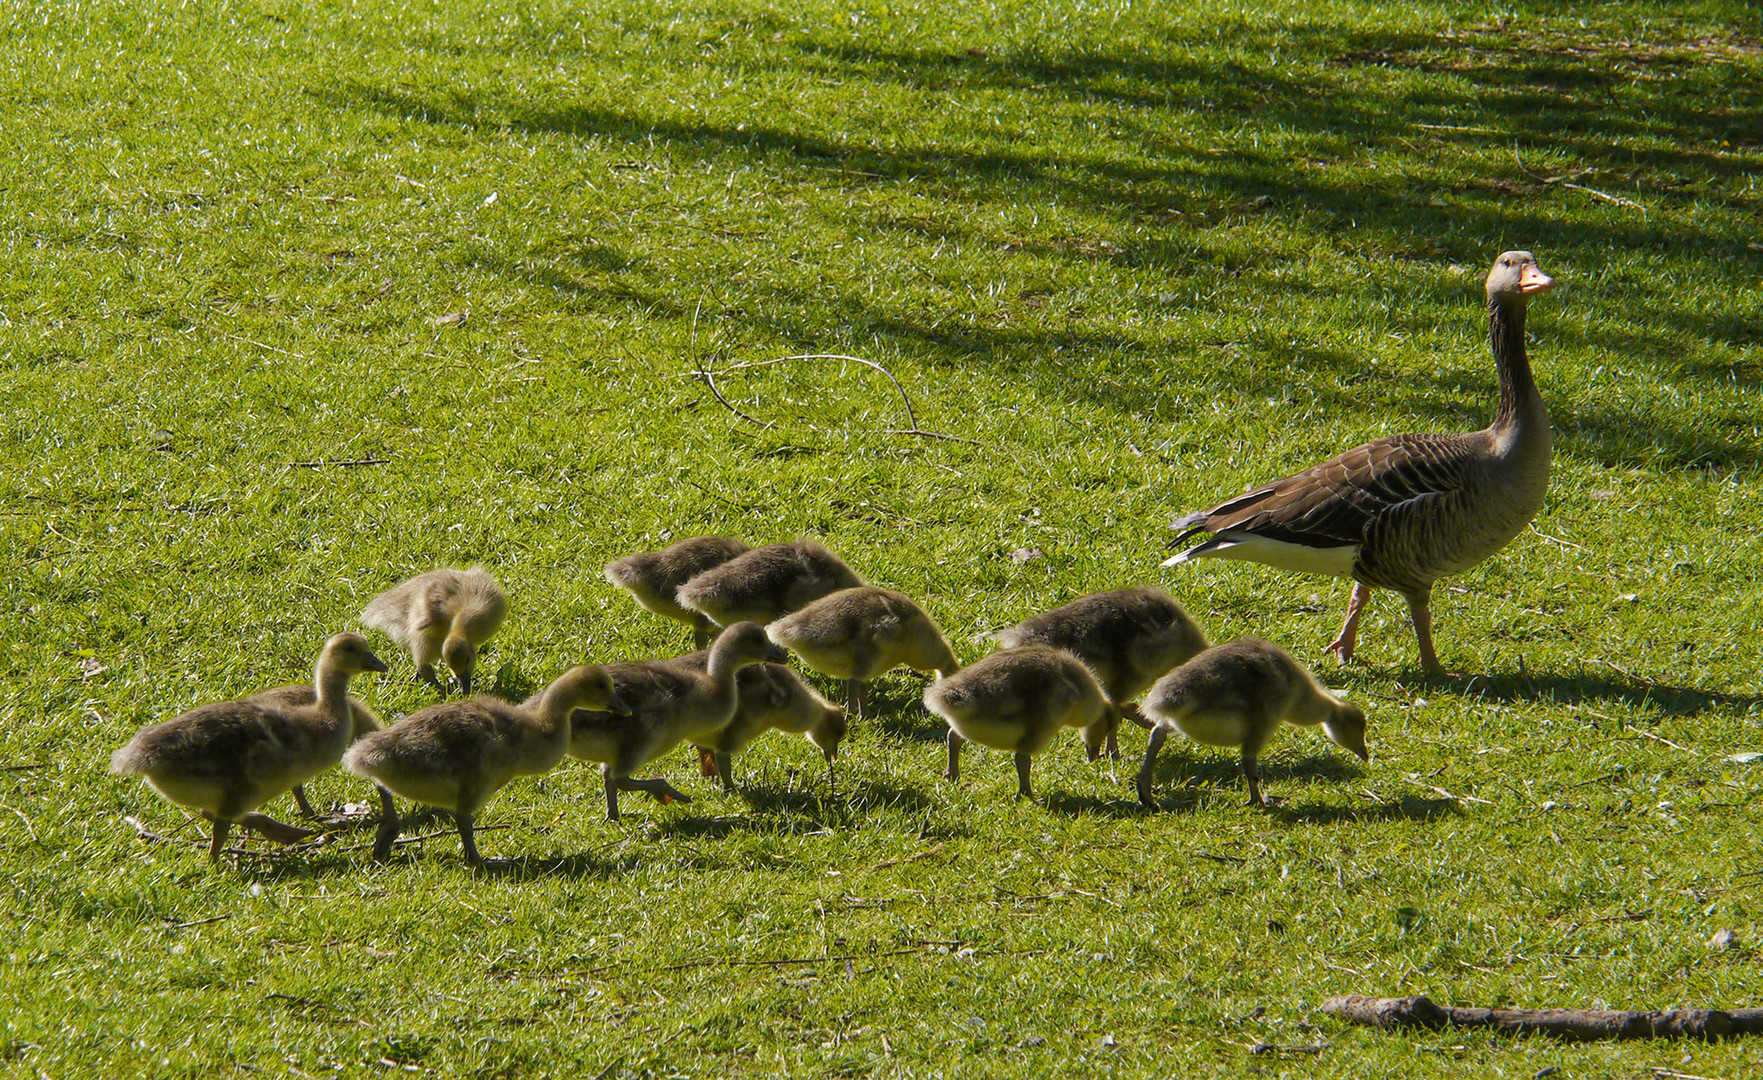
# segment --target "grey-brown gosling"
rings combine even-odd
[[[724,727],[694,737],[690,740],[699,748],[705,776],[717,775],[725,789],[733,792],[732,759],[757,737],[772,729],[805,735],[826,757],[830,779],[838,747],[847,730],[846,710],[825,700],[796,673],[782,664],[764,663],[742,667],[737,676],[737,706],[733,720]],[[680,660],[707,666],[709,652],[696,652]]]
[[[635,553],[608,564],[604,572],[609,582],[630,592],[642,607],[659,615],[685,623],[694,629],[694,649],[704,649],[714,634],[715,624],[703,613],[682,607],[676,598],[677,591],[691,579],[712,568],[723,564],[751,550],[750,546],[738,540],[720,536],[699,536],[680,541],[661,550]]]
[[[600,764],[609,819],[619,819],[618,791],[642,791],[661,801],[692,801],[661,778],[635,779],[629,774],[686,740],[702,738],[732,722],[738,701],[737,672],[750,665],[786,658],[754,623],[737,622],[720,633],[702,667],[682,658],[611,664],[606,669],[619,696],[630,708],[627,715],[581,709],[574,714],[569,755]]]
[[[744,620],[763,626],[837,590],[865,584],[854,571],[823,545],[807,539],[758,547],[699,574],[678,589],[676,599],[682,607],[702,614],[717,625],[725,627]]]
[[[1328,692],[1288,652],[1264,640],[1246,638],[1211,648],[1160,679],[1142,701],[1143,712],[1155,723],[1136,786],[1141,803],[1155,809],[1151,788],[1156,757],[1171,728],[1201,743],[1221,747],[1240,746],[1250,805],[1264,805],[1256,767],[1258,755],[1282,721],[1301,726],[1321,725],[1329,738],[1363,760],[1368,760],[1363,711]]]
[[[376,596],[361,613],[360,620],[366,626],[381,631],[408,649],[417,667],[417,677],[442,691],[433,664],[442,659],[458,679],[462,693],[471,694],[477,653],[503,623],[507,608],[506,596],[495,578],[481,566],[465,570],[439,569],[420,574]]]
[[[847,681],[847,711],[856,716],[862,716],[868,681],[902,664],[941,677],[954,672],[959,666],[943,634],[917,604],[901,592],[866,585],[844,589],[821,598],[765,627],[770,640],[796,654],[809,669]]]
[[[1020,798],[1034,798],[1029,776],[1033,756],[1044,750],[1063,727],[1081,728],[1092,758],[1104,742],[1110,718],[1110,703],[1091,669],[1068,652],[1037,643],[998,651],[932,684],[924,694],[924,705],[949,724],[947,779],[958,780],[960,748],[967,740],[1014,754]]]
[[[316,690],[312,683],[296,683],[253,694],[251,699],[277,709],[306,707],[316,703]],[[352,725],[351,743],[383,727],[380,718],[359,698],[350,693],[347,697]],[[297,784],[290,790],[300,812],[309,819],[316,819],[320,817],[308,800],[302,784]]]
[[[1169,594],[1150,585],[1094,593],[998,632],[995,639],[1005,648],[1037,643],[1068,650],[1093,670],[1113,709],[1106,746],[1111,759],[1119,756],[1114,732],[1121,718],[1129,718],[1142,727],[1150,727],[1131,703],[1165,673],[1209,647],[1205,633]]]
[[[315,703],[305,706],[280,706],[251,698],[203,705],[166,722],[144,728],[110,757],[110,770],[119,775],[141,775],[152,788],[169,801],[195,810],[212,823],[209,861],[217,861],[233,824],[256,831],[279,843],[294,843],[313,835],[255,811],[266,802],[339,762],[355,731],[347,690],[351,676],[388,670],[360,635],[344,632],[331,637],[320,652],[314,674]]]
[[[493,793],[518,776],[546,774],[562,760],[569,745],[572,712],[578,708],[626,710],[604,668],[584,664],[565,672],[536,697],[536,703],[517,705],[483,696],[468,701],[442,703],[417,711],[387,729],[367,736],[347,751],[343,764],[348,771],[380,784],[384,811],[373,854],[380,861],[389,856],[401,826],[389,792],[449,810],[455,816],[466,862],[481,865],[473,830],[474,817]]]
[[[1526,354],[1525,323],[1529,299],[1555,285],[1528,251],[1507,251],[1498,257],[1486,280],[1489,338],[1499,377],[1499,398],[1490,427],[1470,433],[1400,435],[1379,439],[1172,523],[1179,543],[1200,532],[1212,537],[1162,563],[1166,567],[1203,556],[1247,560],[1295,571],[1350,577],[1355,581],[1344,626],[1327,650],[1345,664],[1353,658],[1360,617],[1374,587],[1397,591],[1407,600],[1424,670],[1447,675],[1433,648],[1430,593],[1436,579],[1465,571],[1496,553],[1526,528],[1542,506],[1550,475],[1552,428]]]

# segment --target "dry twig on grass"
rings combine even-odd
[[[1536,1034],[1576,1041],[1642,1038],[1681,1038],[1714,1039],[1734,1035],[1763,1033],[1763,1009],[1684,1009],[1649,1011],[1594,1009],[1495,1009],[1436,1005],[1428,997],[1382,998],[1347,995],[1325,999],[1322,1010],[1351,1022],[1386,1028],[1480,1027],[1511,1035]]]

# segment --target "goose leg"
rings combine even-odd
[[[220,853],[225,849],[225,842],[231,828],[232,823],[224,819],[211,817],[212,823],[211,842],[209,850],[209,859],[211,863],[218,863]]]
[[[316,835],[316,832],[288,825],[261,813],[251,812],[238,817],[235,822],[243,827],[257,832],[273,842],[286,845],[300,842]]]
[[[641,791],[665,804],[676,801],[687,804],[693,801],[690,797],[674,788],[665,779],[655,778],[639,780],[626,776],[615,777],[611,782],[621,791]]]
[[[604,790],[608,816],[608,820],[615,822],[619,821],[618,788],[617,781],[613,775],[611,767],[602,765],[602,769]]]
[[[1155,730],[1157,725],[1143,715],[1136,703],[1129,703],[1121,709],[1122,717],[1137,726],[1148,731]]]
[[[1108,755],[1110,762],[1118,762],[1120,754],[1116,736],[1122,712],[1118,706],[1110,704],[1108,712],[1104,719],[1106,726],[1106,734],[1101,747],[1086,745],[1086,750],[1089,760],[1093,761],[1104,752]]]
[[[1242,757],[1242,766],[1249,788],[1249,805],[1265,807],[1266,803],[1260,789],[1255,753],[1245,748]]]
[[[959,780],[959,761],[961,749],[966,740],[952,728],[948,731],[947,742],[947,765],[945,777],[953,782]]]
[[[1137,792],[1140,803],[1155,810],[1157,806],[1152,794],[1152,786],[1155,764],[1161,748],[1167,737],[1168,729],[1157,725],[1151,729],[1145,757],[1137,778]]]
[[[1417,601],[1410,599],[1410,612],[1419,647],[1421,664],[1425,671],[1434,675],[1449,677],[1455,677],[1455,673],[1446,670],[1438,659],[1434,650],[1431,628],[1432,624],[1429,601],[1424,597]]]
[[[1343,664],[1350,663],[1354,653],[1357,632],[1363,609],[1371,597],[1371,587],[1361,582],[1355,582],[1350,598],[1347,616],[1339,635],[1326,649],[1326,653],[1333,655]]]
[[[461,839],[463,854],[467,863],[475,867],[481,867],[483,862],[475,844],[472,814],[456,812],[455,816]]]
[[[384,786],[376,784],[382,810],[381,818],[376,834],[372,856],[375,861],[386,861],[390,857],[394,845],[400,833],[402,824],[391,793]]]
[[[303,816],[310,819],[317,819],[319,816],[309,802],[302,785],[295,785],[291,790],[298,809]]]
[[[1033,800],[1034,796],[1030,780],[1030,771],[1032,763],[1032,756],[1025,751],[1017,751],[1013,756],[1019,783],[1018,798]]]

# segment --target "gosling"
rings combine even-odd
[[[320,652],[314,674],[314,704],[303,706],[279,705],[250,698],[204,705],[163,723],[144,728],[110,757],[110,770],[117,775],[139,775],[166,800],[196,810],[212,824],[209,860],[217,863],[231,827],[236,824],[283,844],[296,843],[314,834],[256,812],[261,805],[339,762],[355,731],[347,689],[353,675],[388,670],[360,635],[344,633],[332,636]]]
[[[252,696],[252,700],[276,709],[307,707],[316,703],[315,687],[309,683],[296,683],[268,690]],[[378,715],[354,694],[348,694],[347,699],[351,715],[352,731],[350,738],[351,743],[383,727]],[[309,801],[302,784],[296,784],[290,791],[302,815],[309,819],[321,819]]]
[[[665,803],[673,801],[688,803],[692,800],[660,778],[634,779],[630,773],[688,739],[704,738],[732,722],[738,701],[737,672],[756,663],[786,659],[757,625],[738,621],[717,636],[702,667],[680,658],[611,664],[606,669],[619,696],[628,704],[629,714],[619,716],[607,711],[579,710],[574,715],[569,755],[601,764],[608,818],[619,820],[618,792],[640,790]]]
[[[1081,728],[1092,758],[1105,740],[1110,714],[1108,699],[1093,672],[1071,653],[1038,643],[999,651],[932,684],[924,693],[924,706],[949,723],[947,779],[959,780],[959,753],[964,743],[971,740],[996,749],[1013,752],[1018,779],[1018,798],[1034,798],[1029,775],[1033,756],[1044,750],[1063,727]]]
[[[742,667],[737,676],[737,705],[733,721],[719,729],[692,737],[691,741],[698,747],[704,776],[717,776],[725,789],[733,792],[732,759],[746,748],[755,738],[773,729],[803,735],[822,752],[828,764],[829,782],[837,782],[832,770],[838,747],[848,728],[845,709],[827,701],[790,668],[774,662]],[[698,652],[679,659],[701,666],[708,665],[708,652]]]
[[[1131,703],[1164,674],[1209,647],[1204,632],[1169,594],[1155,587],[1141,586],[1091,594],[996,633],[999,644],[1008,648],[1037,642],[1070,651],[1094,671],[1109,700],[1112,713],[1105,749],[1112,760],[1120,757],[1115,733],[1122,717],[1148,729],[1152,726]]]
[[[864,584],[862,578],[823,545],[806,539],[755,548],[729,561],[698,574],[677,590],[676,599],[682,607],[701,614],[717,625],[725,627],[743,621],[766,625],[832,592]]]
[[[771,641],[797,654],[810,669],[846,681],[846,710],[854,716],[863,716],[868,681],[901,664],[942,677],[957,671],[958,664],[945,637],[922,609],[903,593],[871,586],[859,586],[834,592],[765,627]]]
[[[518,776],[545,774],[562,761],[569,745],[572,712],[579,707],[628,711],[604,668],[584,664],[570,669],[550,684],[536,699],[536,704],[516,705],[487,697],[434,705],[407,716],[391,728],[369,735],[347,751],[343,765],[350,772],[377,782],[384,812],[373,852],[375,860],[387,860],[402,827],[391,793],[451,811],[457,823],[465,860],[474,867],[484,864],[475,845],[473,819],[492,794]]]
[[[359,615],[362,624],[381,631],[409,650],[417,668],[417,677],[444,693],[433,666],[441,658],[457,678],[463,694],[472,694],[477,651],[493,636],[503,622],[507,608],[506,595],[494,577],[480,565],[467,570],[439,569],[418,575],[376,596]]]
[[[714,633],[714,625],[706,614],[680,606],[675,594],[687,581],[712,568],[721,565],[751,550],[750,546],[738,540],[720,536],[701,536],[683,540],[658,551],[635,553],[608,564],[603,573],[609,582],[630,592],[642,607],[656,614],[685,623],[693,628],[695,649],[703,650],[709,643]]]
[[[1366,718],[1361,710],[1326,691],[1288,652],[1264,640],[1245,638],[1206,650],[1159,680],[1143,700],[1143,710],[1155,723],[1137,783],[1139,800],[1148,807],[1156,808],[1151,791],[1156,756],[1172,728],[1199,742],[1220,747],[1240,746],[1250,805],[1265,806],[1256,769],[1257,756],[1283,720],[1299,726],[1321,725],[1328,738],[1368,762],[1365,738]]]

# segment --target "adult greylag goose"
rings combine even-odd
[[[678,589],[676,599],[682,607],[702,614],[718,626],[726,627],[738,622],[751,622],[763,626],[830,593],[865,583],[852,569],[823,545],[807,539],[768,545],[751,550],[699,574]]]
[[[1147,585],[1094,593],[998,632],[994,637],[1006,649],[1036,642],[1069,651],[1093,669],[1113,709],[1106,747],[1111,758],[1118,758],[1115,730],[1123,716],[1144,727],[1150,726],[1130,704],[1165,673],[1209,646],[1204,632],[1168,593]]]
[[[349,749],[344,758],[345,769],[378,783],[384,810],[373,854],[378,861],[388,858],[402,827],[390,793],[452,811],[460,834],[464,859],[474,867],[482,863],[474,838],[474,817],[491,795],[518,776],[545,774],[562,762],[570,742],[572,713],[578,708],[625,710],[605,668],[583,664],[566,671],[531,701],[518,705],[481,695],[469,701],[439,703],[413,713],[387,729],[366,736]]]
[[[713,635],[715,624],[703,613],[682,607],[675,598],[679,588],[698,574],[727,562],[751,550],[743,541],[721,536],[699,536],[683,540],[660,550],[635,553],[608,564],[603,573],[609,582],[630,592],[641,606],[650,611],[691,626],[694,632],[694,649],[705,649]]]
[[[806,666],[822,674],[847,681],[846,709],[853,715],[862,716],[868,682],[901,664],[942,677],[960,667],[946,639],[926,613],[902,592],[864,585],[833,592],[766,626],[767,636],[775,643],[797,654]]]
[[[252,698],[207,704],[167,721],[143,729],[109,758],[112,773],[139,776],[168,801],[196,810],[212,824],[209,860],[216,863],[234,823],[281,843],[294,843],[313,835],[257,812],[262,804],[338,763],[357,730],[346,687],[354,674],[387,670],[360,635],[344,632],[328,639],[315,664],[313,705],[277,705]]]
[[[501,626],[507,610],[506,596],[495,578],[481,566],[467,570],[439,569],[420,574],[374,597],[360,615],[361,624],[381,631],[409,650],[417,667],[417,677],[442,690],[433,666],[441,658],[455,675],[464,694],[472,693],[476,653]]]
[[[1435,580],[1467,570],[1496,553],[1521,532],[1540,510],[1550,475],[1551,426],[1525,351],[1525,321],[1529,298],[1555,285],[1528,251],[1509,251],[1498,257],[1486,281],[1490,343],[1499,375],[1500,395],[1492,425],[1472,433],[1398,435],[1377,440],[1173,523],[1179,544],[1198,532],[1212,537],[1162,563],[1167,567],[1204,556],[1248,560],[1290,570],[1352,577],[1355,583],[1343,629],[1327,650],[1344,663],[1352,659],[1359,622],[1373,587],[1394,590],[1407,599],[1424,669],[1445,675],[1433,647],[1429,598]]]
[[[1155,809],[1151,788],[1156,758],[1171,728],[1203,744],[1239,748],[1251,805],[1264,805],[1256,764],[1261,750],[1284,721],[1300,726],[1320,725],[1331,740],[1367,761],[1364,712],[1326,691],[1303,666],[1281,648],[1260,639],[1244,638],[1205,651],[1160,679],[1146,695],[1142,708],[1155,723],[1136,785],[1141,803]]]

